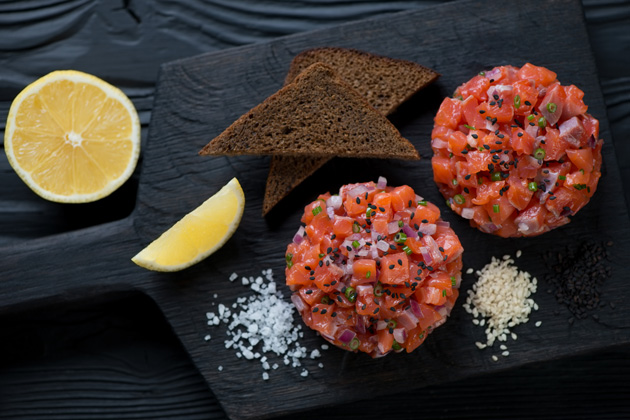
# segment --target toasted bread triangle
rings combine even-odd
[[[391,58],[353,49],[334,47],[321,47],[306,50],[295,56],[291,63],[285,81],[285,85],[289,83],[308,67],[317,62],[323,63],[333,68],[341,78],[353,88],[384,116],[392,113],[402,104],[420,90],[437,80],[440,75],[433,70],[411,61]]]
[[[332,47],[323,47],[303,51],[292,60],[285,84],[292,82],[305,68],[317,62],[321,62],[331,66],[337,73],[383,115],[390,115],[404,102],[419,91],[437,80],[439,74],[431,69],[409,61],[390,58],[352,49]],[[263,205],[263,215],[267,214],[271,209],[301,183],[331,159],[327,157],[298,157],[272,156]]]
[[[402,136],[389,120],[369,105],[367,101],[340,79],[331,67],[320,63],[311,65],[291,83],[287,85],[241,117],[200,151],[200,155],[246,155],[315,156],[330,156],[380,158],[419,159],[419,154],[412,144]]]

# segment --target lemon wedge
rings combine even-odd
[[[4,146],[9,163],[26,184],[36,193],[46,199],[57,202],[76,203],[95,201],[112,193],[130,177],[136,167],[140,150],[140,125],[137,113],[131,101],[121,90],[94,76],[74,70],[54,71],[28,85],[13,101],[7,119]]]
[[[236,230],[241,220],[245,203],[244,193],[237,179],[234,178],[220,190],[194,210],[185,216],[139,253],[131,259],[134,263],[149,270],[169,272],[178,271],[196,264],[216,251],[223,246]]]

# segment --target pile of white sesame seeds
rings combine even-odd
[[[302,325],[295,326],[293,322],[295,310],[293,304],[285,301],[281,292],[276,289],[276,284],[273,279],[272,269],[262,270],[262,276],[241,278],[241,284],[248,287],[256,293],[247,297],[240,297],[230,307],[219,302],[216,312],[206,312],[207,325],[217,326],[222,323],[227,325],[227,333],[228,339],[224,341],[226,350],[231,348],[236,351],[236,357],[251,360],[258,360],[263,368],[262,379],[268,380],[270,371],[278,369],[280,363],[301,369],[300,375],[304,377],[308,376],[309,370],[302,366],[301,360],[306,358],[315,359],[321,356],[319,349],[309,351],[299,343],[299,338],[303,338]],[[234,272],[229,278],[233,283],[240,277]],[[208,341],[212,338],[208,333],[204,339]],[[321,349],[327,349],[328,345],[323,344]],[[223,367],[219,365],[218,370],[222,371]],[[323,368],[323,364],[319,363],[318,367]]]
[[[521,271],[514,265],[514,261],[509,255],[505,255],[502,260],[492,256],[491,262],[476,272],[478,279],[473,285],[463,306],[466,311],[473,315],[473,323],[478,326],[485,327],[486,343],[476,342],[476,346],[480,349],[493,346],[495,341],[506,342],[508,337],[517,340],[517,335],[511,330],[514,326],[528,322],[532,310],[538,310],[538,306],[530,296],[537,291],[537,279],[532,277],[528,272]],[[500,344],[501,356],[508,356],[509,352],[505,344]],[[492,359],[497,362],[498,357],[493,354]],[[519,250],[515,256],[520,257],[521,253]],[[467,274],[472,273],[472,269],[468,269]],[[538,321],[536,327],[540,326],[542,322]]]

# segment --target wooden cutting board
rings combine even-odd
[[[630,251],[630,225],[604,106],[579,0],[535,1],[490,1],[472,0],[387,16],[164,64],[161,70],[147,146],[144,151],[138,200],[133,214],[124,220],[0,249],[0,312],[27,310],[119,292],[140,291],[154,299],[230,417],[238,419],[266,417],[367,398],[380,398],[404,388],[419,388],[468,376],[489,373],[536,361],[549,360],[630,341],[630,306],[626,284]],[[470,317],[458,304],[447,324],[437,329],[415,353],[393,355],[376,360],[335,349],[324,351],[321,358],[304,362],[310,374],[302,378],[300,369],[282,366],[264,382],[260,363],[236,358],[232,349],[224,349],[225,327],[207,327],[205,313],[217,310],[213,303],[229,304],[252,291],[227,279],[231,273],[257,277],[263,269],[271,268],[282,285],[285,247],[298,227],[303,206],[323,191],[336,191],[343,183],[376,180],[381,174],[393,185],[406,183],[440,207],[465,246],[464,266],[479,269],[493,257],[523,251],[517,265],[540,279],[539,291],[534,297],[540,308],[529,323],[515,329],[520,339],[509,343],[510,356],[493,363],[489,351],[480,352],[473,343],[483,338],[483,330],[472,325]],[[442,204],[443,200],[432,180],[430,138],[432,119],[443,97],[481,70],[507,64],[522,66],[526,61],[553,69],[564,84],[576,84],[585,91],[589,112],[601,120],[601,137],[605,139],[603,176],[594,199],[568,225],[535,239],[502,239],[476,231]],[[212,158],[198,156],[198,150],[240,116],[281,87],[291,59],[303,49],[318,46],[343,46],[421,63],[442,73],[440,80],[404,105],[391,119],[424,157],[419,161],[334,159],[298,189],[265,220],[260,215],[269,159],[260,157]],[[234,176],[241,181],[247,200],[243,221],[233,238],[216,254],[188,270],[171,274],[149,272],[134,265],[129,259],[185,214],[203,202]],[[615,304],[598,312],[599,320],[590,319],[568,324],[569,312],[545,291],[549,286],[543,280],[548,269],[541,259],[544,252],[559,250],[588,238],[615,242],[609,250],[613,275],[603,287],[602,298]],[[308,330],[300,342],[309,349],[318,348],[324,341]],[[467,274],[462,284],[464,295],[475,279]]]

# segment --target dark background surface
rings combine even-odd
[[[122,88],[130,97],[140,113],[145,141],[159,64],[205,52],[272,39],[278,36],[424,6],[438,2],[245,1],[62,1],[41,0],[0,3],[0,122],[2,130],[11,100],[26,84],[54,69],[72,68],[95,74]],[[140,294],[104,296],[96,300],[68,305],[50,306],[34,311],[6,314],[0,317],[0,418],[179,418],[184,419],[225,418],[223,412],[152,301]],[[393,396],[305,413],[298,418],[346,418],[357,414],[367,418],[630,418],[629,345],[565,359],[547,362],[412,392],[403,391]],[[59,205],[39,199],[16,177],[2,153],[0,157],[0,249],[29,240],[122,218],[133,211],[139,173],[119,191],[101,202],[78,207]],[[629,147],[624,137],[630,129],[630,3],[624,2],[584,1],[586,19],[606,104],[611,128],[624,182],[630,178]],[[540,48],[554,48],[553,40],[543,40]]]

